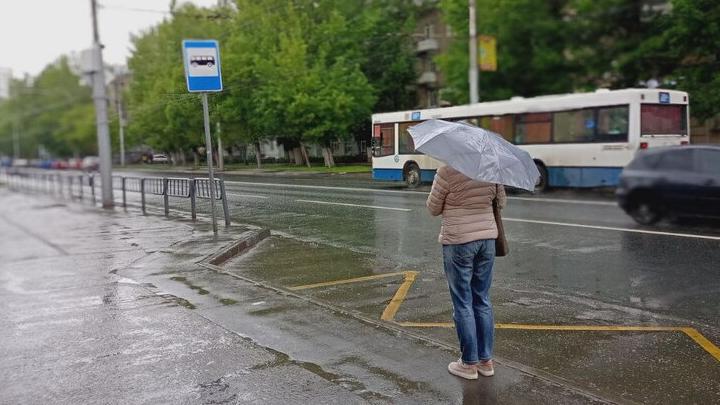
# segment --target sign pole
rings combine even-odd
[[[213,233],[217,237],[216,198],[216,187],[213,169],[213,156],[212,141],[210,131],[210,124],[207,92],[219,92],[223,90],[220,63],[220,54],[218,42],[214,40],[195,40],[187,39],[182,41],[183,49],[183,55],[187,87],[189,92],[201,93],[204,119],[205,143],[208,168],[208,177]]]
[[[208,101],[207,93],[203,92],[202,95],[202,99],[204,118],[204,125],[207,161],[208,167],[208,172],[209,186],[211,205],[211,212],[213,232],[217,236],[217,222],[215,208],[215,183],[213,169],[212,142],[210,132]]]

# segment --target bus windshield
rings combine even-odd
[[[686,105],[680,105],[642,104],[641,109],[641,135],[687,135],[687,124]]]

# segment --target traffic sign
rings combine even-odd
[[[218,92],[223,90],[222,81],[219,46],[217,40],[183,40],[183,55],[187,86],[189,92]]]

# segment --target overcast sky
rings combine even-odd
[[[19,77],[26,73],[36,75],[48,64],[64,54],[89,48],[92,42],[92,27],[90,7],[90,0],[1,0],[0,5],[0,67],[12,68],[14,76]],[[98,14],[101,40],[105,46],[104,57],[106,63],[115,64],[124,64],[129,52],[131,33],[137,33],[161,21],[166,17],[170,0],[98,0],[101,7]],[[215,5],[216,0],[193,0],[190,2],[203,6]]]

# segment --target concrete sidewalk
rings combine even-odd
[[[422,339],[304,299],[201,263],[238,238],[254,232],[239,225],[225,230],[214,240],[208,225],[116,211],[112,212],[34,195],[14,194],[0,187],[0,379],[0,402],[5,403],[342,403],[597,403],[606,402],[556,379],[514,366],[498,365],[496,377],[467,382],[449,375],[444,367],[458,354]]]

